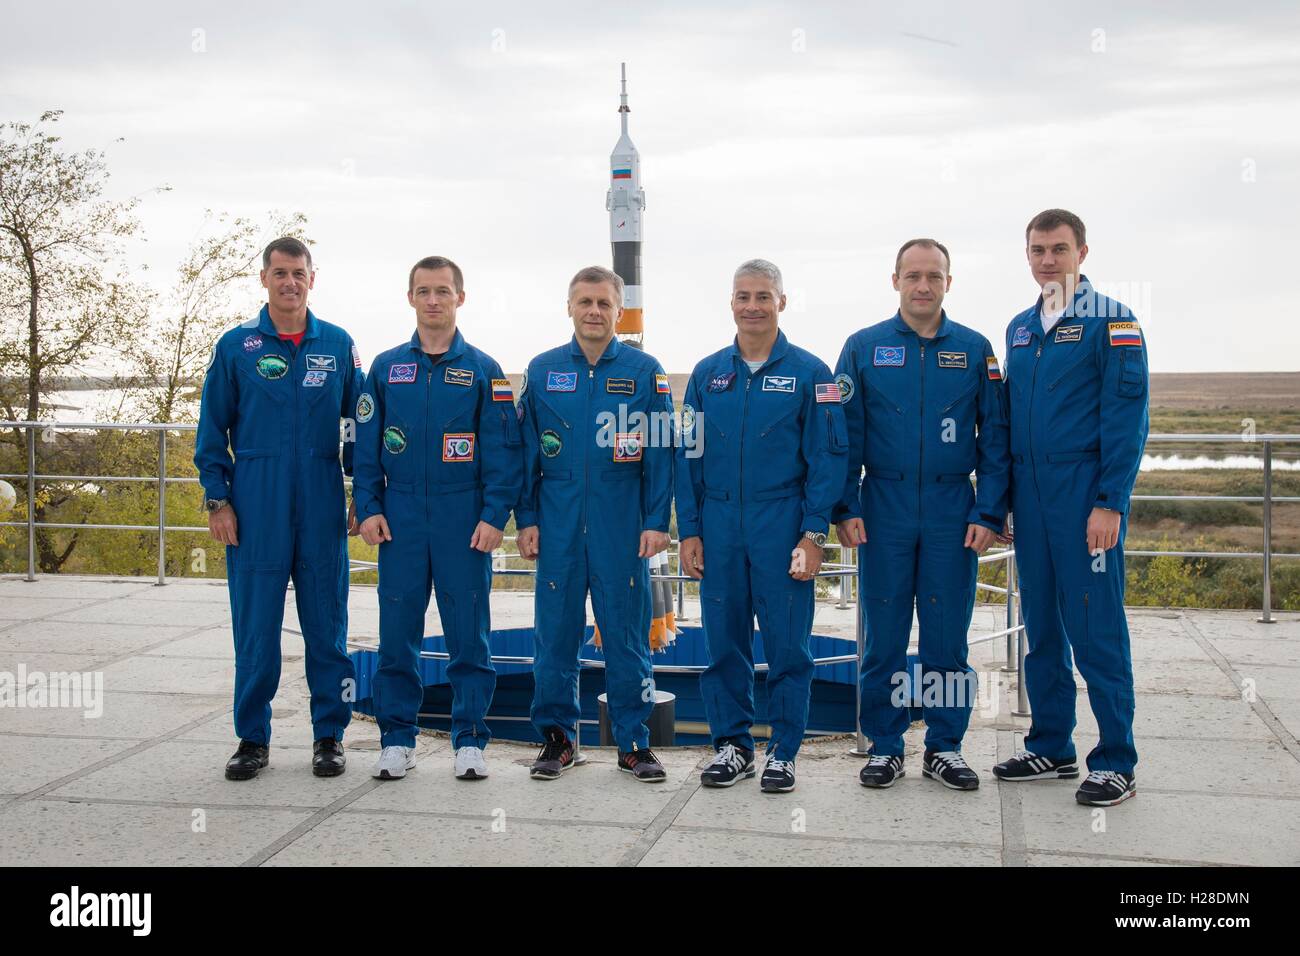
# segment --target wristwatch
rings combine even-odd
[[[205,499],[205,508],[207,512],[214,513],[229,505],[229,499]]]
[[[825,546],[827,538],[825,533],[809,531],[805,531],[803,535],[804,539],[813,542],[817,547],[821,548]]]

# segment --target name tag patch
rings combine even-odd
[[[635,393],[635,383],[634,379],[614,378],[607,379],[606,388],[608,393],[631,395]]]
[[[1012,347],[1020,347],[1027,346],[1031,343],[1032,337],[1032,331],[1027,327],[1022,326],[1016,330],[1012,340]]]
[[[1080,342],[1084,326],[1080,325],[1073,325],[1075,326],[1058,327],[1055,333],[1054,342],[1058,343],[1067,342]]]
[[[706,387],[707,392],[715,393],[727,391],[732,385],[737,377],[735,371],[718,375],[711,378]]]
[[[390,367],[388,379],[388,384],[413,383],[416,379],[417,365],[414,363],[407,363],[405,364],[395,364]]]
[[[962,352],[940,351],[936,354],[939,368],[956,368],[967,369],[967,353]]]
[[[873,367],[903,367],[905,362],[905,346],[890,347],[886,346],[877,346],[874,351],[873,358]]]
[[[762,391],[778,392],[791,394],[795,393],[797,380],[795,376],[781,376],[767,375],[763,377],[762,387]]]
[[[476,435],[472,433],[449,433],[443,435],[443,445],[442,462],[466,462],[473,461],[474,457]]]
[[[333,372],[337,370],[336,363],[336,357],[333,355],[308,354],[305,356],[306,362],[306,369],[313,370]]]
[[[642,460],[643,444],[639,433],[617,433],[613,453],[613,461],[618,462],[637,462]]]
[[[322,370],[307,370],[302,383],[304,387],[321,387],[325,385],[327,381],[327,372]]]
[[[547,373],[546,392],[576,392],[577,372],[561,372],[551,371]]]
[[[471,370],[452,368],[448,367],[445,372],[444,379],[445,383],[468,387],[472,386],[474,381],[474,372]]]
[[[1140,329],[1136,322],[1110,322],[1108,326],[1110,346],[1135,346],[1140,347],[1142,343],[1142,337]]]

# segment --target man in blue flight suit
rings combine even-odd
[[[291,578],[304,642],[314,738],[313,773],[333,777],[346,769],[342,738],[350,717],[355,672],[345,649],[349,571],[346,537],[348,523],[342,471],[352,472],[353,442],[347,434],[340,471],[340,419],[353,415],[362,382],[359,354],[347,332],[316,317],[306,304],[315,277],[308,248],[294,238],[280,238],[264,250],[261,280],[269,298],[259,315],[219,338],[204,381],[194,460],[206,498],[210,532],[225,546],[235,648],[234,728],[241,742],[225,769],[227,780],[249,779],[268,764],[272,699],[280,678],[281,636],[286,588]]]
[[[753,621],[757,614],[769,668],[766,683],[771,737],[760,785],[763,792],[788,792],[795,787],[794,764],[806,727],[814,665],[809,646],[815,603],[814,577],[820,568],[832,509],[843,490],[847,446],[840,394],[828,366],[814,355],[789,343],[777,324],[786,303],[780,270],[769,261],[757,259],[744,262],[734,274],[731,304],[737,333],[733,344],[698,362],[688,382],[681,421],[676,494],[682,567],[700,582],[702,618],[711,662],[701,677],[701,691],[717,755],[700,776],[705,786],[725,787],[755,775]]]
[[[586,625],[586,598],[590,591],[595,620],[601,634],[610,720],[618,751],[617,768],[646,783],[665,780],[665,771],[649,747],[647,721],[655,699],[648,638],[652,606],[647,559],[667,548],[671,505],[673,454],[672,399],[667,376],[653,356],[620,343],[613,333],[622,309],[623,282],[614,272],[595,266],[580,270],[570,283],[567,308],[576,330],[570,343],[537,356],[527,367],[518,407],[525,450],[524,488],[516,514],[519,554],[538,563],[535,590],[535,690],[531,720],[545,743],[530,772],[535,780],[554,780],[575,763],[573,742],[579,729],[578,662]]]
[[[922,774],[956,790],[976,790],[980,779],[960,755],[977,685],[967,661],[968,634],[976,593],[977,559],[1001,533],[1005,521],[1009,467],[1007,422],[1000,370],[992,347],[984,335],[950,320],[942,306],[951,282],[949,251],[933,239],[912,239],[900,248],[892,280],[901,300],[895,317],[853,334],[845,344],[836,368],[849,434],[850,468],[836,517],[840,543],[859,547],[860,607],[865,619],[866,646],[860,673],[860,728],[873,745],[859,778],[864,787],[889,788],[904,772],[904,739],[912,687],[905,660],[915,606],[920,621],[921,696],[927,729]]]
[[[1011,507],[1028,646],[1023,675],[1032,711],[1032,725],[1021,752],[993,769],[998,778],[1011,781],[1078,777],[1073,735],[1076,695],[1070,652],[1085,681],[1099,731],[1098,745],[1087,755],[1090,774],[1075,794],[1079,804],[1108,807],[1134,796],[1137,755],[1132,730],[1135,700],[1125,600],[1124,541],[1129,503],[1148,432],[1148,363],[1144,334],[1127,306],[1096,292],[1080,270],[1088,251],[1084,222],[1068,211],[1050,208],[1034,217],[1026,228],[1027,259],[1043,292],[1033,307],[1016,316],[1007,328],[1007,369],[1012,465]]]
[[[354,495],[362,540],[379,547],[380,665],[374,679],[374,704],[383,748],[372,775],[380,779],[399,779],[415,765],[415,733],[424,690],[418,665],[430,592],[434,588],[450,659],[448,675],[453,691],[452,726],[455,776],[461,779],[481,779],[489,774],[482,752],[491,738],[484,720],[494,693],[496,676],[490,649],[491,553],[499,544],[522,483],[522,450],[510,383],[495,360],[466,342],[456,326],[456,315],[465,298],[463,275],[457,264],[443,257],[427,257],[414,264],[408,280],[408,301],[415,310],[417,328],[409,341],[376,357],[356,407],[357,435]]]

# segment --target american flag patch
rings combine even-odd
[[[827,384],[815,384],[815,394],[816,402],[821,403],[834,403],[839,404],[843,398],[838,384],[832,382]]]
[[[998,381],[1002,381],[1002,375],[998,361],[996,356],[986,356],[986,361],[987,375],[989,380]]]
[[[656,373],[655,377],[656,391],[659,394],[671,394],[668,376],[662,373]]]
[[[362,361],[357,347],[353,344],[351,348],[351,351],[355,368],[362,368]]]
[[[1140,328],[1136,322],[1110,322],[1108,326],[1110,342],[1110,346],[1142,346],[1142,339]]]
[[[493,401],[509,401],[513,402],[513,396],[512,387],[509,379],[492,379],[491,383]]]

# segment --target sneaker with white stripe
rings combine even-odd
[[[924,777],[938,780],[947,788],[957,790],[973,790],[979,788],[979,776],[965,761],[960,752],[954,751],[941,752],[935,751],[925,751],[922,772]]]
[[[1067,760],[1057,760],[1039,755],[1027,750],[1022,750],[1009,760],[993,766],[993,775],[999,779],[1014,782],[1018,782],[1045,779],[1070,779],[1079,777],[1077,762],[1074,758]]]
[[[1076,793],[1077,802],[1084,805],[1106,807],[1120,803],[1136,794],[1136,783],[1133,775],[1106,770],[1091,772]]]

